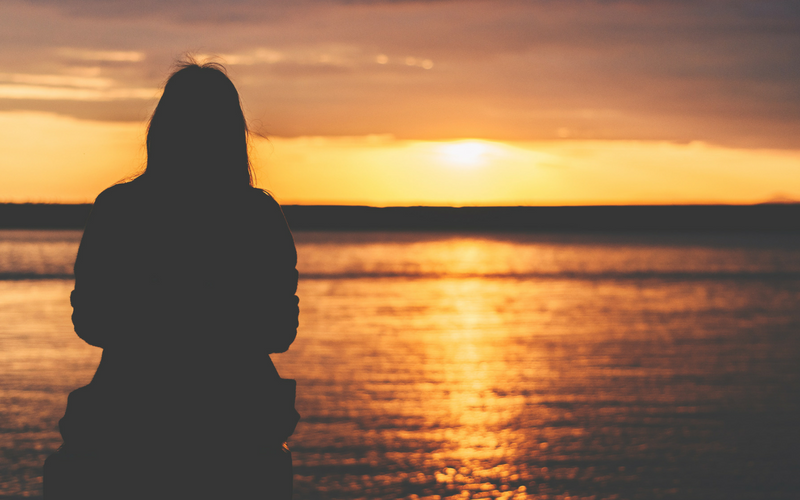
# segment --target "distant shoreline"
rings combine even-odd
[[[514,207],[393,207],[287,205],[282,207],[291,228],[297,230],[367,231],[507,231],[532,232],[591,231],[739,231],[800,232],[800,203],[786,204],[732,205],[650,205],[604,206]],[[82,229],[91,209],[92,204],[0,204],[0,229]]]

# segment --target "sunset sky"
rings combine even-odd
[[[253,155],[260,186],[269,189],[281,203],[399,205],[518,205],[664,203],[747,203],[800,200],[800,3],[787,1],[661,0],[460,1],[284,0],[143,0],[4,0],[0,6],[0,201],[90,202],[103,188],[135,173],[144,163],[144,128],[173,62],[185,53],[224,63],[240,91],[251,128],[261,135],[253,139]]]

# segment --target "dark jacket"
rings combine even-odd
[[[72,393],[60,430],[69,449],[101,457],[119,453],[167,456],[176,451],[183,455],[201,451],[212,456],[240,455],[285,441],[298,420],[285,386],[268,355],[286,351],[295,338],[298,324],[296,253],[292,237],[277,201],[261,190],[249,188],[223,193],[202,193],[150,187],[143,178],[109,188],[97,198],[83,236],[75,266],[75,289],[71,295],[75,332],[89,344],[103,348],[103,357],[91,384]]]

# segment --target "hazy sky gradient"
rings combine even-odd
[[[389,135],[400,141],[440,141],[470,138],[499,142],[584,141],[704,142],[714,148],[800,150],[800,3],[783,1],[581,1],[322,1],[202,0],[156,1],[44,0],[24,2],[5,0],[0,8],[0,112],[40,111],[91,121],[142,123],[150,115],[172,62],[184,52],[214,56],[226,64],[241,93],[253,129],[274,138]],[[799,178],[783,176],[772,191],[800,192]]]
[[[137,99],[125,99],[121,90],[113,107],[102,101],[89,105],[41,99],[2,99],[4,109],[45,109],[87,118],[137,121],[147,114],[142,89],[160,87],[173,59],[185,50],[221,55],[231,67],[251,116],[268,133],[280,136],[392,134],[409,140],[475,137],[504,140],[538,140],[568,135],[572,138],[701,140],[736,146],[798,147],[800,128],[800,6],[797,2],[651,1],[626,2],[556,1],[418,2],[250,1],[54,1],[4,2],[1,24],[3,87],[13,83],[13,75],[72,74],[88,81],[48,85],[76,89],[99,84],[90,79],[107,79],[109,87],[134,93]],[[420,65],[427,59],[434,65],[426,70]],[[386,65],[376,62],[384,54]]]

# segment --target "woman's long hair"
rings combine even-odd
[[[220,64],[214,63],[198,64],[190,60],[182,64],[168,79],[162,96],[150,120],[146,139],[147,155],[146,169],[141,177],[156,185],[169,186],[201,186],[219,188],[232,188],[238,186],[252,186],[253,176],[248,154],[248,131],[238,92]]]

